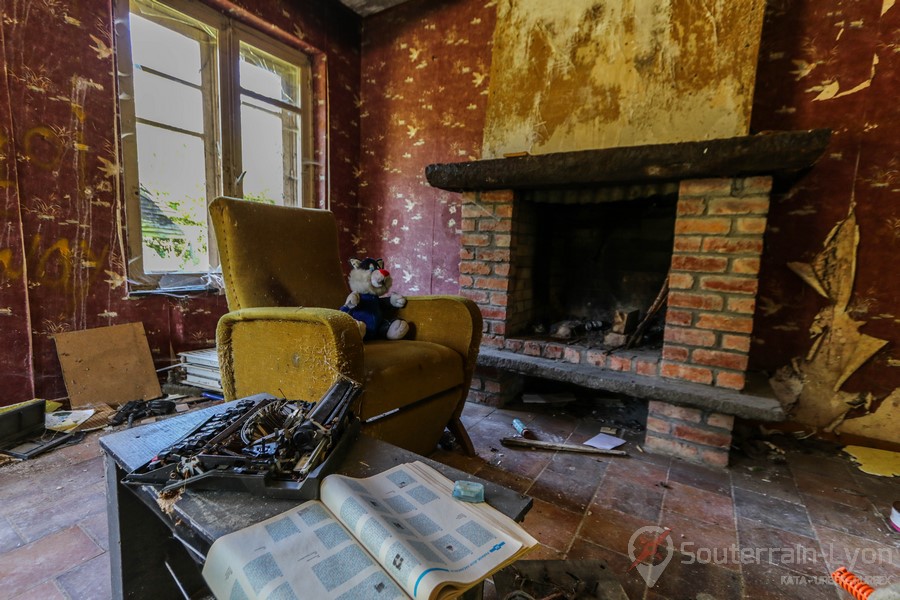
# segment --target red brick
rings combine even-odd
[[[695,349],[691,355],[691,363],[696,364],[725,368],[743,372],[747,368],[748,358],[747,354],[738,354],[714,350],[700,349]]]
[[[524,347],[524,341],[515,339],[507,339],[505,342],[505,348],[513,352],[519,353],[523,351]]]
[[[747,333],[752,333],[753,321],[751,317],[743,316],[734,316],[711,314],[699,314],[697,320],[696,327],[703,329],[726,332]]]
[[[665,377],[680,379],[696,383],[710,385],[713,380],[713,375],[710,369],[670,363],[664,362],[661,369],[661,375]]]
[[[767,215],[769,207],[769,200],[767,196],[757,196],[738,199],[710,199],[709,204],[708,215],[744,215],[748,214],[761,215]]]
[[[662,358],[667,360],[681,362],[687,361],[690,352],[688,348],[673,345],[666,343],[663,348],[662,353]]]
[[[472,277],[467,275],[459,275],[458,282],[460,287],[470,287],[473,285],[474,281]]]
[[[488,293],[480,290],[464,289],[465,290],[460,290],[460,294],[478,304],[487,304],[489,299]]]
[[[722,297],[712,294],[702,294],[679,292],[670,292],[667,301],[669,306],[673,307],[710,310],[721,310],[724,306],[724,301]]]
[[[510,259],[510,251],[507,249],[484,248],[477,251],[477,259],[492,262],[508,262]]]
[[[485,207],[478,204],[470,203],[466,203],[462,205],[461,215],[463,219],[478,219],[483,218],[486,216],[491,216],[492,212],[489,207]]]
[[[470,389],[477,390],[483,389],[483,383],[481,378],[477,376],[473,376],[470,385]]]
[[[671,430],[671,425],[668,421],[659,419],[648,415],[646,425],[647,430],[659,433],[668,434]]]
[[[686,198],[679,198],[677,205],[677,215],[700,215],[704,214],[706,207],[706,201],[702,198],[696,197]]]
[[[459,255],[460,260],[471,260],[475,258],[475,254],[471,249],[465,248],[461,248]]]
[[[484,380],[484,388],[483,386],[484,391],[491,393],[499,393],[502,391],[502,387],[499,381],[491,380]]]
[[[699,236],[676,235],[674,239],[673,246],[673,252],[696,252],[700,250],[703,238]]]
[[[493,190],[489,191],[482,191],[478,193],[478,197],[481,202],[496,203],[509,203],[513,202],[515,195],[512,190]]]
[[[462,218],[460,222],[460,231],[467,233],[476,231],[476,223],[475,219],[466,218]]]
[[[505,319],[507,315],[507,312],[505,308],[487,307],[481,307],[480,309],[482,316],[486,319]]]
[[[477,201],[479,192],[473,191],[463,191],[462,194],[462,198],[464,203],[471,203]]]
[[[742,390],[745,385],[745,374],[720,372],[716,374],[715,386],[737,390]]]
[[[666,315],[666,324],[681,326],[691,326],[693,319],[693,313],[689,311],[679,310],[672,308],[667,310]]]
[[[479,261],[461,261],[459,267],[459,273],[485,275],[490,274],[492,270],[490,265]]]
[[[708,414],[706,417],[706,422],[709,426],[721,428],[730,431],[733,429],[734,419],[733,415],[722,414],[713,412]]]
[[[735,232],[741,234],[762,234],[765,232],[767,219],[764,217],[743,217],[735,219]]]
[[[737,274],[746,274],[755,275],[759,273],[760,265],[760,260],[757,258],[737,258],[732,260],[730,271]]]
[[[701,463],[708,466],[724,468],[728,466],[729,460],[729,452],[726,450],[707,450],[701,449],[699,457]]]
[[[681,180],[679,188],[679,197],[683,196],[730,195],[732,188],[732,179],[728,178],[712,178],[707,179]]]
[[[772,188],[773,178],[770,176],[756,176],[754,177],[748,177],[743,180],[743,192],[746,194],[761,194],[765,195],[769,194]]]
[[[731,433],[726,434],[713,432],[702,429],[680,424],[675,424],[672,428],[672,435],[677,438],[695,443],[718,448],[729,448],[731,444]]]
[[[755,278],[751,278],[727,276],[702,276],[700,282],[700,289],[723,292],[750,294],[755,294],[758,287],[758,280]]]
[[[557,360],[562,358],[564,350],[563,346],[559,344],[549,343],[543,348],[542,352],[542,356],[545,358]]]
[[[730,232],[732,223],[730,218],[677,218],[675,226],[675,234],[726,234]]]
[[[575,348],[569,347],[565,347],[563,359],[567,362],[577,364],[581,362],[581,355],[580,351]]]
[[[504,347],[504,342],[503,338],[497,336],[489,335],[482,336],[481,345],[489,347],[498,348]]]
[[[690,289],[693,285],[695,280],[692,275],[684,273],[669,273],[669,285],[670,289]]]
[[[604,352],[596,350],[588,350],[585,357],[586,362],[590,364],[595,366],[602,367],[606,365],[607,356]]]
[[[692,346],[709,347],[714,347],[716,340],[715,332],[709,331],[702,331],[691,328],[682,328],[671,326],[665,328],[664,335],[664,339],[666,343],[674,343]]]
[[[507,234],[494,234],[493,245],[498,248],[509,248],[511,245],[511,235]]]
[[[693,462],[700,462],[700,453],[698,447],[688,443],[667,438],[663,438],[648,432],[645,439],[644,448],[652,452],[674,456]]]
[[[494,206],[494,214],[499,217],[506,218],[511,218],[513,214],[513,204],[500,204]]]
[[[658,361],[638,358],[634,362],[635,367],[634,369],[637,374],[645,376],[656,376],[658,373]]]
[[[722,334],[720,346],[724,349],[740,351],[745,352],[749,352],[751,343],[751,338],[748,336]]]
[[[511,267],[509,263],[497,263],[493,265],[493,271],[495,275],[503,277],[509,277]]]
[[[524,354],[532,356],[540,356],[542,348],[540,342],[530,341],[525,341],[523,351]]]
[[[763,242],[761,237],[757,238],[733,238],[709,237],[704,239],[702,248],[704,252],[717,253],[742,254],[751,254],[760,255],[763,249]]]
[[[488,247],[491,243],[491,237],[489,234],[473,233],[466,233],[460,236],[460,242],[463,246],[478,247]]]
[[[624,356],[610,355],[607,362],[607,369],[626,372],[631,370],[632,357]]]
[[[726,306],[728,311],[746,314],[753,314],[755,310],[755,298],[739,298],[731,297],[727,299]]]
[[[501,278],[494,278],[480,277],[476,279],[475,278],[474,287],[481,289],[485,289],[503,291],[507,290],[509,285],[509,280]]]
[[[490,295],[490,304],[497,306],[508,306],[508,294],[504,292],[491,292]]]
[[[728,264],[727,258],[723,257],[695,256],[687,255],[673,255],[671,262],[671,269],[679,271],[702,272],[708,272],[721,273],[726,271]]]
[[[484,218],[479,220],[478,225],[478,231],[505,232],[509,232],[512,228],[512,221],[509,219],[498,219]]]
[[[698,409],[689,407],[674,405],[665,402],[657,401],[650,401],[648,405],[649,414],[663,415],[663,416],[688,422],[698,423],[702,422],[702,412]]]

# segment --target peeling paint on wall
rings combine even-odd
[[[791,365],[780,370],[773,379],[773,386],[783,403],[794,408],[789,415],[799,423],[829,432],[842,431],[854,432],[863,431],[869,436],[880,437],[887,433],[887,423],[897,423],[889,420],[887,412],[897,413],[896,389],[892,401],[875,403],[872,394],[864,392],[850,392],[842,389],[849,378],[864,364],[887,345],[888,341],[859,332],[865,322],[852,318],[850,311],[857,266],[857,251],[860,234],[852,204],[849,215],[837,224],[825,240],[823,249],[811,263],[789,263],[788,267],[819,294],[831,302],[816,315],[810,330],[811,346],[806,356],[793,361]],[[867,419],[859,424],[849,419],[851,414],[865,414]],[[884,408],[876,417],[874,413],[880,407]]]
[[[668,0],[662,2],[569,0],[564,11],[556,4],[540,0],[500,0],[494,36],[490,94],[483,146],[484,157],[497,157],[510,152],[528,151],[534,154],[584,149],[688,141],[747,135],[764,0],[711,0],[704,2]]]

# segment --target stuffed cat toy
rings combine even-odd
[[[351,269],[348,280],[351,291],[340,310],[348,314],[361,323],[360,329],[365,341],[379,339],[400,340],[409,332],[409,325],[405,320],[388,318],[393,308],[403,308],[407,302],[406,298],[398,294],[389,294],[392,283],[389,271],[385,270],[383,259],[367,258],[361,261],[357,259],[350,259]]]

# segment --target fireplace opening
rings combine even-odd
[[[655,195],[620,201],[599,201],[595,198],[575,203],[549,195],[534,194],[524,197],[519,213],[517,255],[522,266],[512,289],[517,313],[508,335],[554,339],[569,344],[616,347],[623,345],[626,335],[631,333],[659,293],[671,266],[678,194]],[[649,347],[661,345],[666,312],[660,311],[646,329],[638,345]],[[617,313],[630,321],[625,326],[617,321]]]

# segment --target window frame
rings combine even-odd
[[[201,70],[201,86],[212,91],[204,101],[204,147],[207,188],[207,206],[219,195],[243,197],[242,173],[241,95],[248,93],[240,87],[240,43],[245,43],[297,67],[299,71],[299,107],[291,107],[298,116],[300,127],[295,157],[299,169],[295,178],[295,194],[284,204],[317,207],[316,167],[321,166],[313,160],[315,147],[312,57],[302,50],[292,47],[208,6],[188,0],[150,0],[155,3],[191,18],[216,31],[216,42],[211,45],[189,27],[141,14],[142,17],[200,41],[201,61],[219,59],[214,68]],[[124,246],[128,254],[126,260],[128,293],[167,293],[170,287],[162,288],[159,283],[164,276],[180,291],[202,291],[216,288],[208,283],[198,284],[197,279],[209,272],[145,272],[144,263],[137,134],[138,122],[134,97],[134,73],[130,22],[133,5],[148,3],[141,0],[115,0],[115,57],[117,72],[120,157],[122,166],[120,173],[126,221]],[[208,211],[206,212],[209,271],[214,271],[220,264],[214,232]]]

